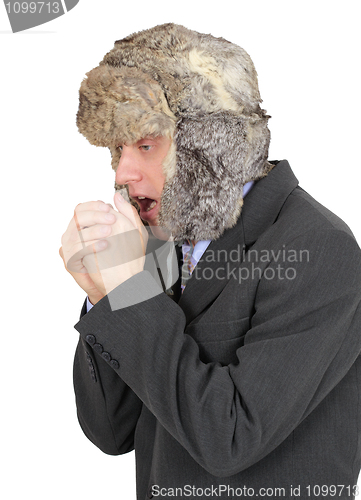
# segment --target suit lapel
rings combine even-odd
[[[222,237],[217,240],[212,241],[198,263],[178,303],[180,307],[184,310],[188,324],[204,310],[208,305],[212,303],[221,292],[226,285],[228,281],[226,277],[227,262],[229,262],[230,256],[232,250],[237,251],[237,248],[243,249],[243,238],[242,221],[239,221],[235,227],[226,231]]]
[[[247,195],[245,199],[241,214],[244,225],[245,243],[246,247],[251,246],[276,220],[286,200],[291,193],[298,185],[298,181],[291,169],[287,161],[284,160],[277,163],[267,176],[258,181]]]

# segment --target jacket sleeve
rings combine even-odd
[[[143,404],[130,388],[125,383],[108,363],[87,343],[80,337],[76,351],[74,361],[73,377],[78,419],[81,427],[88,438],[99,448],[104,452],[111,455],[124,454],[134,449],[134,432]],[[84,317],[87,308],[85,303],[80,317]]]
[[[361,252],[353,238],[338,230],[322,230],[317,233],[309,232],[292,241],[293,246],[310,250],[310,262],[293,262],[298,279],[281,280],[260,279],[254,305],[254,311],[244,343],[237,351],[238,363],[222,366],[219,362],[205,363],[200,360],[197,343],[187,332],[184,314],[180,307],[164,294],[156,294],[156,284],[146,272],[140,273],[111,292],[122,297],[133,290],[154,289],[154,297],[138,305],[112,311],[107,298],[103,299],[75,326],[85,340],[94,336],[119,363],[118,374],[127,383],[173,437],[183,445],[198,463],[214,476],[229,476],[249,467],[276,448],[324,398],[345,375],[360,353],[361,343],[360,329],[361,311]],[[268,265],[276,272],[278,263],[272,260]]]

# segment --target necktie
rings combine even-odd
[[[192,241],[187,241],[190,247],[186,254],[185,254],[181,271],[181,290],[183,294],[186,285],[196,265],[196,263],[193,257],[194,245]]]
[[[178,266],[178,278],[174,284],[169,288],[166,291],[167,295],[171,298],[176,302],[178,302],[180,298],[181,294],[181,276],[180,278],[181,271],[181,267],[183,262],[182,255],[182,249],[180,244],[175,244],[175,249],[177,258]]]

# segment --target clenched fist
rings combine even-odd
[[[59,252],[67,270],[74,278],[81,288],[88,294],[90,301],[94,304],[121,283],[143,270],[147,239],[147,232],[134,207],[127,203],[120,194],[116,193],[113,199],[117,210],[101,201],[96,201],[79,204],[74,211],[74,215],[61,239],[62,245]]]

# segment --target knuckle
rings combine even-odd
[[[81,209],[84,204],[85,203],[79,203],[79,205],[78,203],[74,209],[74,213],[78,213]]]
[[[69,238],[70,240],[69,236],[69,232],[67,231],[62,235],[61,240],[61,244],[62,248],[66,248],[68,246]]]

